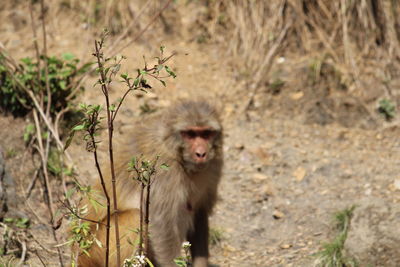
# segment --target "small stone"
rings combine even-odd
[[[254,102],[254,104],[253,104],[255,108],[259,108],[262,107],[262,102],[257,100],[257,98]]]
[[[258,182],[262,182],[267,180],[268,178],[269,177],[261,173],[255,173],[254,175],[253,173],[252,179],[253,177],[253,181]]]
[[[278,57],[280,58],[276,58],[278,59],[276,60],[278,64],[281,64],[285,62],[286,61],[285,57]]]
[[[400,179],[396,179],[393,184],[395,189],[398,190],[400,190]]]
[[[224,249],[229,252],[234,252],[237,250],[235,248],[227,244],[224,246]]]
[[[263,185],[261,190],[262,194],[266,195],[267,196],[273,196],[274,194],[274,189],[270,184],[267,184]]]
[[[282,249],[287,249],[293,246],[290,244],[281,244],[280,247]]]
[[[365,195],[369,196],[370,194],[371,196],[372,191],[371,187],[370,189],[369,187],[367,190],[366,188]]]
[[[224,110],[225,110],[224,115],[225,113],[225,116],[229,117],[230,115],[234,113],[235,110],[233,106],[231,105],[227,105]]]
[[[400,179],[395,179],[393,183],[391,183],[388,187],[389,190],[393,192],[396,191],[400,190]]]
[[[156,93],[149,91],[148,91],[146,95],[149,99],[158,99],[158,95]]]
[[[272,214],[274,219],[280,219],[284,217],[284,213],[278,210],[274,210],[273,214]]]
[[[245,146],[243,144],[239,143],[238,143],[234,145],[235,148],[239,150],[243,150]]]
[[[298,167],[293,173],[294,178],[295,176],[296,181],[301,182],[304,178],[306,175],[306,170],[302,167]]]
[[[324,190],[319,193],[321,195],[326,195],[329,191],[330,190]]]
[[[252,151],[255,156],[265,165],[269,165],[271,162],[271,157],[269,153],[268,154],[267,149],[263,148],[259,148]]]
[[[293,93],[289,96],[294,100],[298,100],[300,99],[304,96],[304,92],[300,91],[299,92]]]

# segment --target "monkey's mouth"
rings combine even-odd
[[[209,163],[208,161],[203,162],[199,162],[187,161],[184,164],[184,168],[189,172],[193,173],[198,172],[204,170],[208,167]]]

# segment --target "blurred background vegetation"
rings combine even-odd
[[[158,0],[146,1],[142,0],[132,1],[125,0],[101,1],[52,0],[46,2],[46,16],[48,20],[49,49],[57,54],[80,51],[75,55],[83,64],[89,60],[92,36],[106,26],[113,36],[111,51],[118,53],[133,41],[152,43],[167,39],[183,40],[197,43],[201,46],[218,49],[221,62],[231,70],[236,84],[227,84],[232,89],[224,96],[231,100],[246,99],[244,109],[259,108],[271,109],[290,115],[303,114],[308,122],[327,124],[335,121],[345,126],[373,127],[394,119],[399,102],[399,60],[400,56],[399,39],[400,33],[399,2],[391,0],[362,0],[356,1],[300,0],[248,1],[199,0],[165,1]],[[33,48],[31,20],[29,16],[29,1],[6,0],[1,2],[3,23],[0,27],[2,35],[1,45],[15,57],[32,56]],[[2,98],[8,98],[7,79],[3,72],[1,81],[2,87]],[[40,8],[39,1],[33,1],[33,10],[39,20]],[[3,110],[12,110],[7,101],[2,99]]]

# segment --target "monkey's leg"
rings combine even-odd
[[[196,212],[195,217],[194,226],[194,230],[188,234],[188,240],[191,244],[191,251],[193,262],[193,267],[207,267],[208,265],[209,250],[208,249],[208,238],[209,232],[208,219],[208,215],[205,209],[200,209]]]
[[[136,209],[132,209],[120,213],[118,217],[120,236],[120,240],[121,262],[133,255],[137,248],[136,243],[137,234],[135,231],[139,226],[140,212]],[[101,242],[102,246],[101,248],[94,244],[92,246],[89,251],[90,257],[83,254],[79,257],[78,261],[80,267],[85,267],[104,266],[105,261],[106,231],[106,218],[95,232],[95,226],[91,227],[97,239]],[[109,266],[116,266],[115,220],[113,215],[111,215],[110,241]]]
[[[174,224],[167,220],[154,220],[150,225],[150,238],[151,256],[151,260],[154,266],[161,267],[176,267],[176,265],[173,260],[180,255],[181,245],[182,242],[173,229]]]

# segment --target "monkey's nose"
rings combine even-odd
[[[202,153],[196,152],[196,156],[199,158],[205,158],[206,156],[206,152]]]

